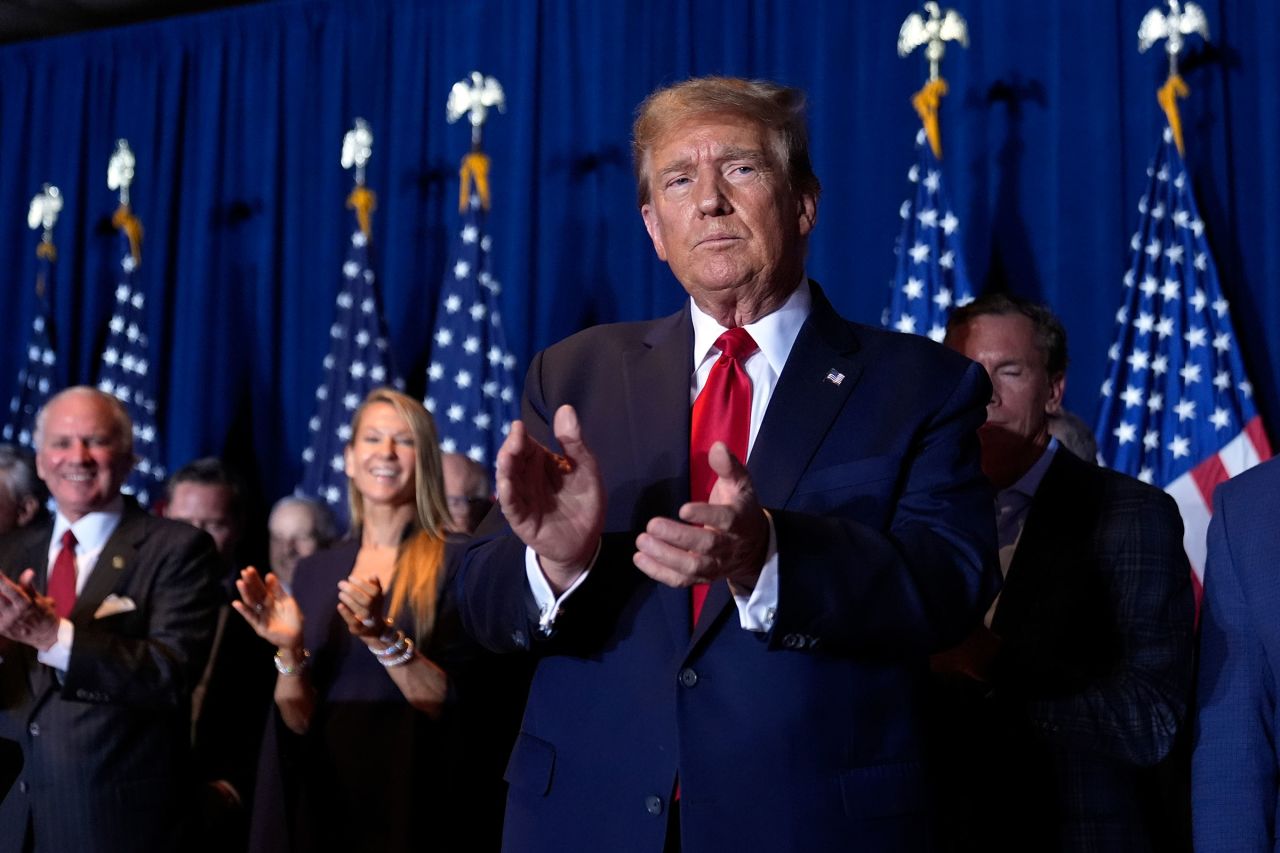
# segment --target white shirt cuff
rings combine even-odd
[[[46,650],[37,652],[37,659],[41,663],[64,672],[68,669],[70,655],[74,637],[74,626],[68,619],[62,618],[59,622],[56,642]]]
[[[749,596],[735,594],[734,599],[738,610],[741,629],[756,632],[766,632],[772,629],[775,619],[778,600],[778,552],[775,527],[771,514],[765,510],[769,528],[769,539],[767,555],[754,589]]]
[[[574,581],[560,596],[556,597],[541,569],[537,553],[530,547],[526,547],[526,575],[539,612],[539,630],[545,637],[550,634],[556,618],[564,602],[584,581],[599,555],[601,545],[598,543],[596,551],[591,560]]]

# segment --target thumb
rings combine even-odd
[[[25,590],[29,592],[33,592],[34,588],[35,572],[33,568],[28,568],[20,574],[18,581],[20,586]]]
[[[581,435],[581,425],[576,412],[572,405],[566,404],[559,407],[554,415],[553,431],[566,456],[577,461],[590,454]]]
[[[713,472],[721,479],[737,485],[750,483],[749,473],[746,468],[729,450],[723,441],[717,441],[711,447],[708,454],[708,463]]]

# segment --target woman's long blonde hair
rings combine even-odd
[[[413,615],[416,637],[420,642],[429,637],[434,626],[444,561],[445,533],[451,519],[444,493],[442,468],[437,435],[432,418],[419,402],[393,389],[380,388],[372,390],[353,414],[349,448],[356,439],[362,416],[370,406],[381,403],[391,405],[408,426],[413,436],[415,453],[414,482],[416,510],[414,528],[402,542],[397,553],[387,612],[393,620],[407,606]],[[363,496],[348,482],[348,497],[352,530],[359,530],[364,520]]]

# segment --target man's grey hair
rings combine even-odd
[[[41,506],[45,505],[49,496],[47,488],[37,475],[34,458],[30,452],[16,445],[10,444],[0,444],[0,486],[8,490],[11,499],[18,504],[30,496]]]
[[[335,541],[339,535],[337,524],[331,511],[324,505],[312,499],[295,495],[288,495],[281,498],[273,505],[269,515],[274,515],[278,509],[290,506],[298,506],[307,510],[312,517],[317,542],[320,548],[326,548]]]
[[[43,446],[44,429],[48,410],[55,404],[69,396],[87,396],[96,398],[109,408],[114,425],[117,442],[117,451],[132,458],[133,454],[133,425],[130,417],[122,402],[112,395],[90,386],[74,386],[60,391],[48,400],[37,413],[34,431],[34,446],[38,449]]]

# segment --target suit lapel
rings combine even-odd
[[[145,536],[145,512],[126,503],[120,523],[105,544],[89,577],[78,595],[70,616],[73,623],[90,619],[104,599],[118,584],[121,578],[132,571],[138,547]]]
[[[49,566],[49,553],[53,527],[51,522],[38,533],[33,534],[32,538],[24,545],[19,557],[19,564],[11,567],[4,567],[11,575],[15,581],[27,568],[33,569],[35,573],[34,587],[38,590],[46,590],[47,577]]]
[[[817,284],[810,281],[812,308],[796,339],[770,401],[747,464],[761,504],[767,507],[785,507],[796,485],[854,389],[865,365],[856,338],[845,321],[838,316]],[[737,607],[726,582],[712,584],[690,643],[690,650]]]
[[[1089,526],[1080,509],[1091,505],[1089,483],[1080,476],[1078,465],[1085,466],[1061,446],[1055,453],[1033,497],[993,616],[992,627],[997,633],[1011,620],[1018,618],[1026,600],[1034,600],[1040,595],[1039,590],[1053,579],[1046,576],[1071,555],[1076,554],[1089,533]]]
[[[849,398],[864,368],[864,360],[858,352],[859,345],[851,329],[835,312],[816,283],[811,283],[812,303],[811,313],[798,335],[770,401],[747,464],[761,503],[766,506],[784,507],[815,452],[827,435],[833,422]]]
[[[634,356],[624,362],[624,392],[621,396],[627,407],[625,423],[630,425],[632,453],[630,471],[640,472],[647,483],[667,484],[666,494],[646,495],[639,513],[648,517],[659,515],[674,516],[689,496],[688,448],[689,444],[690,378],[692,370],[692,327],[687,300],[683,310],[654,324]],[[659,587],[659,595],[676,647],[684,646],[690,636],[691,620],[688,591]]]

